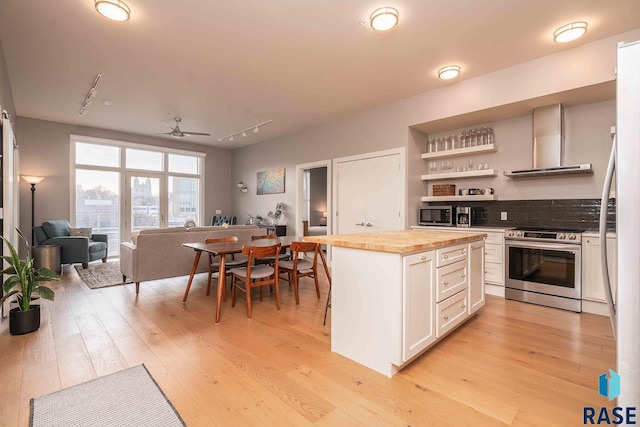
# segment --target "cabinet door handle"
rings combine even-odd
[[[444,254],[443,257],[444,259],[448,259],[448,255],[446,254]]]
[[[443,284],[444,286],[448,286],[448,281],[444,281]]]
[[[365,225],[363,221],[362,223],[357,223],[354,225],[359,226],[364,226]]]
[[[367,227],[371,227],[374,226],[370,223],[367,223],[366,226]]]
[[[422,257],[420,258],[422,262],[423,260],[423,262],[427,260],[427,257],[425,256],[420,256]]]
[[[465,272],[464,274],[463,272],[461,275],[462,278],[465,278],[466,276]]]
[[[463,303],[461,306],[461,308],[465,309],[467,307],[466,304]]]
[[[444,315],[443,317],[445,321],[449,319],[449,316],[448,315]]]
[[[466,255],[466,249],[464,249],[461,251],[462,255]]]

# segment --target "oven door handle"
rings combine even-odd
[[[580,252],[582,247],[578,245],[562,244],[545,243],[535,242],[509,241],[505,243],[507,247],[515,247],[533,249],[554,250],[567,251],[571,251]]]

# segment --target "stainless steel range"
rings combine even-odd
[[[517,229],[505,231],[506,255],[506,281],[505,298],[552,307],[578,312],[581,312],[581,234],[583,230]]]

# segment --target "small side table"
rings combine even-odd
[[[40,245],[38,246],[32,247],[32,256],[34,260],[34,268],[49,268],[57,274],[61,274],[61,245]]]

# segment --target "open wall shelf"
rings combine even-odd
[[[471,154],[486,153],[493,152],[497,151],[497,147],[493,144],[489,144],[487,145],[483,145],[464,148],[427,153],[424,153],[421,155],[422,159],[436,159],[461,156]]]
[[[422,202],[430,202],[453,201],[493,201],[498,200],[497,195],[471,195],[457,196],[423,196],[421,199]]]
[[[498,173],[498,171],[494,169],[484,169],[480,170],[475,170],[463,172],[452,172],[422,175],[421,178],[424,181],[431,181],[449,179],[467,178],[472,177],[492,176],[496,176]]]

